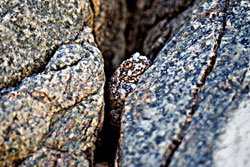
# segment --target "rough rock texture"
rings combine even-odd
[[[144,38],[143,47],[143,53],[149,57],[150,59],[154,59],[159,52],[164,46],[165,44],[173,38],[183,25],[191,19],[191,17],[193,10],[200,6],[200,5],[206,1],[207,0],[197,0],[195,1],[186,1],[182,2],[174,1],[164,1],[170,3],[170,2],[174,4],[168,4],[166,8],[167,10],[163,17],[158,18],[158,19],[154,24],[154,26],[147,31],[147,34],[145,40]],[[155,6],[160,6],[156,4],[155,5],[155,0],[154,2]],[[153,12],[158,10],[156,10],[152,9]],[[163,3],[165,2],[160,1]],[[162,9],[157,9],[160,10]]]
[[[92,29],[94,18],[93,10],[90,1],[80,1],[76,0],[72,1],[8,1],[4,0],[0,2],[0,42],[0,166],[89,166],[93,165],[95,142],[98,137],[98,133],[102,127],[104,114],[104,89],[105,79],[103,58],[94,40]]]
[[[142,0],[130,1],[128,0],[129,11],[132,12],[128,19],[127,32],[126,41],[127,39],[127,51],[129,55],[137,51],[144,55],[148,56],[151,60],[154,59],[159,52],[164,46],[179,30],[187,21],[189,21],[193,10],[202,4],[206,0]]]
[[[126,4],[125,0],[92,0],[93,7],[94,13],[94,23],[93,27],[96,42],[102,53],[105,61],[105,74],[108,79],[111,75],[119,65],[124,58],[125,54],[125,38],[124,34],[126,23]]]
[[[97,44],[104,56],[105,62],[105,70],[108,76],[112,74],[124,57],[125,53],[125,40],[124,33],[126,21],[126,5],[125,0],[94,0],[52,1],[48,0],[48,1],[39,0],[34,2],[26,0],[22,1],[17,0],[13,1],[5,0],[1,0],[0,5],[0,55],[4,55],[0,59],[0,73],[5,74],[0,76],[0,89],[18,85],[22,79],[36,72],[42,71],[48,60],[62,44],[67,44],[72,42],[80,33],[84,26],[88,26],[93,28],[93,33]]]
[[[216,157],[218,151],[224,148],[235,150],[229,159],[235,161],[230,165],[239,164],[235,166],[247,167],[250,163],[249,154],[250,156],[250,151],[248,150],[241,152],[243,150],[250,147],[250,142],[241,143],[240,141],[249,139],[250,126],[247,126],[245,119],[239,119],[237,124],[236,121],[237,117],[243,117],[240,114],[248,116],[250,111],[248,107],[243,104],[249,102],[250,76],[250,30],[250,12],[249,14],[250,6],[249,1],[228,1],[230,0],[224,2],[226,5],[225,10],[226,14],[223,27],[225,27],[219,43],[214,67],[211,73],[207,76],[205,84],[201,89],[197,97],[199,102],[193,116],[192,121],[186,133],[185,137],[178,150],[174,155],[170,166],[211,166],[215,165],[220,166],[229,163],[228,159]],[[222,137],[228,133],[243,133],[239,136],[234,136],[234,139]],[[236,130],[232,129],[229,125],[235,122],[234,128],[237,128],[238,124],[242,124],[242,127]],[[226,142],[226,140],[237,140],[232,144],[222,144]],[[215,3],[210,4],[213,7]],[[205,6],[209,9],[211,7]]]
[[[35,1],[30,1],[26,0],[22,1],[14,0],[16,1],[1,0],[0,5],[0,56],[0,89],[15,85],[21,82],[22,79],[33,74],[35,72],[42,71],[48,60],[60,46],[60,45],[68,43],[74,40],[81,31],[84,25],[91,27],[93,23],[93,14],[88,0],[62,1],[45,1],[41,0]]]
[[[1,166],[17,164],[32,166],[37,163],[40,166],[57,163],[64,163],[65,166],[84,164],[89,164],[93,163],[93,159],[94,144],[98,132],[102,126],[104,111],[104,106],[103,89],[105,80],[103,68],[103,62],[101,53],[97,48],[87,43],[81,44],[73,44],[63,45],[55,54],[45,68],[44,72],[27,77],[17,88],[3,91],[0,101],[0,150],[0,162]]]
[[[124,114],[122,118],[120,146],[117,158],[117,165],[126,166],[210,166],[228,164],[226,155],[216,157],[216,155],[221,155],[222,149],[236,150],[228,157],[238,157],[243,153],[247,153],[240,159],[235,159],[235,164],[239,164],[247,167],[250,160],[246,158],[249,153],[249,142],[245,142],[249,137],[249,127],[245,119],[241,120],[243,130],[236,129],[240,123],[236,124],[233,133],[245,133],[237,135],[243,137],[238,139],[235,137],[232,139],[234,146],[226,141],[226,136],[231,132],[232,123],[237,122],[238,118],[238,114],[243,111],[245,116],[249,115],[249,106],[245,104],[249,101],[249,72],[250,62],[249,33],[250,25],[249,4],[249,0],[209,0],[192,13],[192,18],[161,51],[150,68],[144,74],[138,84],[138,88],[129,96],[125,103]],[[224,147],[219,145],[222,143]]]
[[[225,166],[229,167],[240,166],[250,166],[250,159],[249,161],[250,153],[249,151],[250,147],[249,143],[250,139],[250,120],[249,122],[250,114],[250,97],[242,102],[241,102],[237,110],[236,109],[234,115],[232,118],[228,123],[225,128],[225,134],[221,135],[219,139],[216,143],[216,145],[218,148],[214,154],[213,155],[214,165],[218,167],[222,167]],[[249,79],[250,75],[248,73],[248,81],[250,81]]]
[[[105,80],[104,73],[104,63],[97,45],[104,55],[107,77],[112,73],[124,56],[126,38],[128,56],[137,51],[151,59],[158,55],[154,62],[141,79],[137,89],[127,99],[124,110],[119,148],[116,165],[128,166],[249,166],[249,146],[250,132],[249,128],[250,50],[250,29],[249,0],[153,0],[127,0],[129,13],[126,14],[126,0],[88,0],[56,1],[0,0],[0,166],[93,166],[95,145],[100,138],[98,133],[103,125],[104,109],[103,89]],[[111,164],[110,147],[105,146],[106,150],[101,151],[98,166],[107,166],[107,162]],[[124,33],[127,15],[129,23]],[[111,143],[115,146],[114,135]],[[108,140],[113,136],[108,133]]]

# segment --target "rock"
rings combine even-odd
[[[16,0],[12,1],[2,0],[0,4],[0,95],[0,166],[32,166],[36,165],[41,166],[59,165],[64,166],[93,166],[94,158],[95,143],[99,136],[99,132],[103,124],[104,110],[104,85],[105,81],[104,70],[104,64],[101,53],[97,47],[97,43],[102,51],[111,57],[115,54],[113,62],[117,65],[124,54],[125,41],[123,34],[125,26],[125,0],[107,1],[92,0],[74,1],[37,1],[33,2]]]
[[[90,28],[86,28],[82,33],[82,39],[76,39],[80,44],[69,44],[63,45],[59,48],[46,66],[43,72],[35,74],[24,79],[18,87],[1,90],[0,107],[0,166],[11,166],[15,165],[26,166],[47,166],[53,164],[64,166],[89,166],[93,165],[94,151],[95,147],[94,145],[103,122],[104,112],[104,101],[103,92],[105,80],[103,59],[99,50],[95,47],[86,42],[86,37],[90,43],[93,42],[93,37],[87,33]]]
[[[69,43],[75,40],[83,28],[84,24],[86,26],[92,27],[93,21],[93,14],[89,2],[85,0],[83,1],[55,1],[57,2],[51,1],[24,1],[14,0],[16,1],[1,0],[0,5],[1,6],[0,11],[1,22],[0,27],[0,53],[1,57],[0,60],[0,89],[18,85],[23,79],[35,73],[43,71],[44,67],[55,52],[61,45]]]
[[[46,148],[42,147],[44,148],[41,148],[32,155],[33,156],[29,158],[20,165],[18,165],[22,167],[31,166],[40,166],[44,167],[49,166],[83,166],[85,167],[90,166],[90,162],[88,161],[84,155],[83,151],[73,152],[56,151],[58,150],[56,149],[49,149],[45,147]]]
[[[127,32],[127,49],[128,55],[138,51],[142,54],[148,56],[152,61],[159,52],[164,46],[179,30],[185,23],[189,21],[193,10],[206,1],[204,0],[199,1],[195,0],[177,0],[173,1],[157,0],[137,0],[136,2],[134,1],[128,2],[128,4],[131,14],[128,19]]]
[[[223,130],[225,133],[219,137],[219,138],[216,143],[217,148],[213,154],[213,157],[214,165],[218,167],[226,166],[231,167],[237,166],[241,166],[245,167],[250,166],[250,159],[249,161],[250,153],[249,151],[250,147],[249,143],[250,139],[250,128],[249,130],[250,124],[249,120],[250,116],[250,100],[249,98],[241,102],[237,110],[233,111],[235,112],[231,119]],[[248,77],[250,76],[248,73]]]
[[[212,0],[205,3],[194,11],[191,19],[160,52],[154,61],[153,65],[145,72],[138,84],[137,88],[133,93],[129,95],[125,103],[124,113],[122,119],[120,143],[116,159],[116,166],[208,166],[229,164],[228,157],[239,157],[242,153],[246,154],[241,158],[236,158],[234,164],[249,166],[249,160],[246,158],[249,153],[249,142],[245,142],[249,137],[249,127],[247,122],[243,117],[248,116],[249,110],[249,88],[250,84],[249,75],[250,58],[249,37],[249,2],[246,0],[237,1],[227,0]],[[230,132],[237,133],[243,138],[233,138],[228,139]],[[231,155],[222,155],[225,150],[230,150]],[[243,127],[242,131],[236,128]],[[237,147],[240,150],[234,151]],[[234,124],[234,129],[231,129]]]
[[[202,0],[198,1],[185,1],[185,3],[176,1],[171,2],[176,4],[171,4],[167,5],[167,10],[165,16],[155,22],[153,26],[148,31],[143,43],[143,53],[149,57],[150,59],[154,59],[156,56],[164,46],[165,44],[171,40],[184,24],[188,22],[191,18],[192,12],[198,7],[205,2],[205,0]],[[160,6],[158,5],[157,5],[156,1],[154,1],[154,6]],[[150,12],[155,12],[162,9],[155,10],[151,9],[153,10]],[[166,1],[164,1],[168,3],[170,2]]]

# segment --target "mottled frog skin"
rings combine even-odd
[[[140,55],[138,52],[134,54],[128,59],[123,61],[119,67],[117,69],[111,78],[111,79],[108,85],[109,89],[109,99],[111,107],[111,110],[109,114],[111,123],[113,125],[119,127],[120,123],[120,119],[121,113],[123,109],[125,100],[129,93],[131,93],[136,87],[136,85],[139,80],[146,69],[148,69],[151,64],[150,60],[145,56]]]

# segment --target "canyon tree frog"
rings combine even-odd
[[[123,61],[119,67],[117,68],[110,81],[108,85],[109,97],[110,104],[111,108],[109,115],[111,123],[111,125],[118,127],[120,126],[120,121],[121,113],[123,109],[125,100],[129,93],[131,93],[136,87],[136,85],[139,80],[146,69],[148,69],[151,64],[150,60],[145,56],[140,55],[138,52],[134,54],[128,59]]]

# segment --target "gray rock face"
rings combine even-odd
[[[159,52],[170,39],[172,39],[184,24],[189,21],[191,17],[192,11],[207,0],[138,0],[136,1],[127,1],[130,8],[131,12],[133,12],[128,19],[128,24],[127,40],[127,46],[126,48],[129,55],[135,52],[141,52],[141,54],[145,55],[152,60]]]
[[[0,151],[0,166],[32,166],[36,165],[41,166],[89,166],[93,165],[94,159],[95,142],[98,137],[98,133],[102,127],[104,114],[104,85],[105,81],[103,56],[97,47],[92,33],[95,11],[91,1],[86,0],[82,1],[34,1],[20,0],[10,1],[4,0],[0,2]]]
[[[93,22],[91,8],[88,0],[80,1],[81,0],[71,1],[41,1],[43,0],[35,1],[17,1],[1,0],[0,5],[0,47],[0,89],[8,87],[12,85],[16,85],[24,78],[36,72],[43,70],[44,66],[47,64],[48,60],[59,47],[63,44],[67,44],[75,39],[84,25],[89,25],[91,28]]]
[[[226,166],[230,167],[239,166],[245,167],[250,166],[250,159],[249,161],[250,153],[249,151],[250,147],[250,143],[249,145],[250,137],[250,120],[249,122],[250,114],[250,102],[249,98],[241,102],[237,110],[234,111],[234,114],[225,127],[225,133],[219,137],[219,138],[216,143],[217,148],[213,154],[213,158],[214,164],[217,167],[222,167]],[[250,76],[248,73],[248,77]]]
[[[105,80],[104,76],[102,55],[98,49],[86,43],[81,44],[73,44],[63,45],[54,55],[42,73],[32,75],[24,80],[17,88],[3,92],[0,101],[0,140],[1,146],[0,162],[1,166],[11,165],[22,162],[22,165],[31,166],[35,164],[41,166],[52,163],[63,163],[65,166],[78,165],[82,163],[93,163],[93,155],[88,157],[84,154],[88,152],[93,154],[96,137],[102,125],[104,112],[104,106],[103,89]]]
[[[249,133],[244,133],[244,139],[239,139],[243,142],[234,142],[234,147],[227,143],[225,137],[230,131],[230,125],[238,119],[237,113],[243,110],[245,111],[245,116],[249,115],[249,107],[245,105],[249,100],[249,68],[250,64],[249,31],[250,27],[249,20],[249,1],[212,0],[207,2],[194,11],[191,19],[171,41],[164,47],[156,58],[152,66],[145,72],[140,81],[136,90],[130,95],[126,101],[122,119],[120,145],[117,158],[117,165],[126,166],[160,166],[164,165],[175,166],[210,166],[226,164],[227,158],[222,156],[215,158],[224,149],[219,146],[221,142],[229,149],[239,148],[240,151],[232,152],[231,157],[241,154],[242,149],[245,155],[237,164],[242,164],[246,167],[250,162],[245,158],[250,152],[243,147],[249,147],[249,143],[243,141],[249,139]],[[242,120],[242,126],[245,132],[249,132],[249,128],[245,120]],[[234,133],[240,133],[240,130],[234,129]],[[238,141],[235,138],[231,141]]]
[[[143,75],[136,90],[127,98],[122,119],[120,143],[116,159],[116,166],[217,166],[241,166],[246,167],[250,166],[250,154],[249,147],[250,131],[249,127],[250,77],[250,27],[249,0],[207,0],[190,0],[165,1],[159,0],[137,0],[127,13],[125,0],[44,1],[12,0],[0,0],[0,166],[93,166],[94,158],[95,142],[100,140],[99,132],[103,125],[104,109],[104,86],[105,80],[103,58],[98,46],[106,59],[105,66],[108,77],[124,56],[125,50],[129,53],[137,51],[145,54],[152,59],[161,50],[153,64]],[[108,166],[104,159],[100,159],[99,166]],[[127,15],[129,23],[125,31]],[[129,5],[133,1],[126,1]]]
[[[154,20],[156,20],[154,26],[148,31],[145,39],[143,43],[143,53],[149,57],[151,59],[155,58],[156,56],[164,46],[164,45],[172,39],[185,23],[187,23],[191,18],[193,10],[194,10],[207,0],[186,1],[188,0],[180,0],[178,1],[161,1],[161,3],[171,3],[164,5],[164,7],[165,15],[161,14],[162,15],[166,17],[159,17],[162,19],[156,19],[158,15],[154,14],[152,15],[156,15]],[[155,1],[154,2],[153,8],[152,10],[151,8],[152,12],[158,13],[155,11],[162,11],[162,9],[160,9],[156,10],[157,6],[161,6]]]

